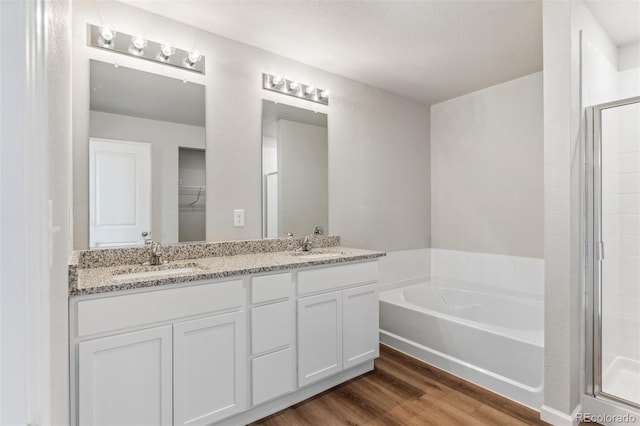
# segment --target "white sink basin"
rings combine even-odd
[[[185,263],[183,264],[171,264],[152,266],[137,266],[124,269],[113,273],[112,276],[116,281],[123,281],[136,279],[153,278],[159,278],[167,276],[181,274],[197,272],[203,270],[196,263]]]

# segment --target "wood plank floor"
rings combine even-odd
[[[303,402],[258,421],[254,425],[275,426],[330,425],[369,425],[373,426],[400,425],[450,425],[454,426],[477,425],[544,425],[537,412],[401,353],[381,344],[380,358],[376,360],[374,371],[344,383]]]

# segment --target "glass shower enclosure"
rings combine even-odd
[[[586,187],[585,196],[586,214],[585,218],[586,288],[586,345],[585,374],[586,394],[606,404],[613,409],[608,413],[640,413],[640,97],[588,107],[586,119],[587,140],[585,178]]]

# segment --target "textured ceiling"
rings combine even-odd
[[[408,1],[319,1],[315,0],[295,1],[267,0],[260,1],[234,0],[123,0],[129,4],[250,45],[428,104],[434,103],[542,70],[542,0]]]

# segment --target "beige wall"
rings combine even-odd
[[[542,71],[431,106],[431,137],[432,247],[437,248],[543,258],[543,114]]]
[[[73,5],[74,129],[74,157],[76,161],[87,156],[89,97],[89,58],[178,78],[206,85],[207,171],[207,240],[261,238],[261,124],[262,98],[328,113],[329,157],[329,228],[332,233],[341,235],[344,245],[389,251],[428,247],[429,217],[429,111],[421,104],[303,64],[115,2],[91,2],[75,1]],[[107,22],[121,32],[135,33],[144,29],[146,37],[152,40],[170,39],[177,47],[187,48],[196,47],[206,56],[208,73],[204,76],[166,66],[86,46],[86,23],[102,24]],[[328,107],[261,90],[262,72],[276,73],[331,90],[330,107]],[[88,226],[86,181],[88,171],[74,167],[74,220],[76,229]],[[245,227],[233,227],[233,209],[245,209]],[[76,239],[74,244],[80,247],[84,241]]]

